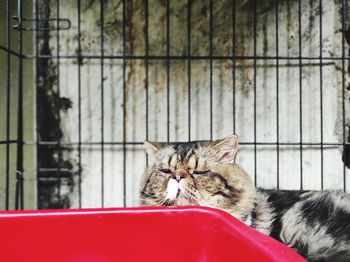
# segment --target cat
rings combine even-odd
[[[335,191],[309,191],[271,190],[256,188],[247,173],[235,162],[238,146],[238,138],[233,134],[224,139],[215,141],[199,141],[184,143],[156,143],[145,141],[145,147],[148,154],[153,156],[154,160],[146,170],[141,183],[140,198],[141,205],[148,206],[205,206],[217,208],[223,210],[264,234],[274,238],[295,250],[309,261],[350,261],[350,196],[346,193]]]

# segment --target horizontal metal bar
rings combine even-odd
[[[55,182],[56,181],[60,182],[64,181],[63,182],[68,180],[69,181],[72,179],[69,177],[40,177],[40,176],[36,179],[39,181],[51,181]]]
[[[46,173],[53,172],[68,173],[72,173],[73,171],[73,169],[64,168],[60,168],[56,167],[58,168],[39,168],[35,170],[40,173],[44,172]]]
[[[39,168],[35,169],[31,168],[32,169],[25,169],[24,168],[23,173],[44,173],[42,172],[48,173],[53,172],[68,173],[72,173],[75,171],[72,169],[66,168],[62,168],[57,167],[53,168]]]
[[[277,145],[284,146],[338,146],[336,147],[341,146],[350,144],[350,143],[320,143],[302,142],[303,143],[297,142],[239,142],[240,145],[258,145],[277,146]]]
[[[33,141],[28,141],[24,144],[28,144],[43,146],[47,146],[58,145],[58,144],[62,146],[67,145],[94,145],[99,146],[103,144],[104,145],[125,145],[123,144],[130,145],[143,145],[143,142],[119,142],[109,141],[100,142],[102,141],[83,142],[73,141],[75,142],[59,141],[61,142],[55,141],[41,141],[37,142]]]
[[[28,31],[47,31],[56,30],[54,31],[61,30],[69,30],[71,27],[71,22],[69,19],[63,18],[39,18],[35,19],[29,18],[20,18],[17,16],[13,16],[12,18],[17,21],[18,21],[18,24],[14,25],[13,28],[17,30]],[[36,24],[40,24],[37,22],[54,22],[58,24],[55,26],[42,27],[38,26],[38,28],[32,27],[24,27],[23,24],[27,22],[32,22]]]
[[[142,60],[146,59],[153,60],[277,60],[275,59],[284,60],[316,60],[320,61],[327,60],[350,60],[350,56],[343,57],[309,56],[295,56],[291,57],[285,56],[232,56],[215,56],[217,55],[209,56],[165,56],[151,55],[147,56],[143,55],[125,55],[127,56],[119,55],[93,55],[80,54],[76,55],[36,55],[24,55],[24,59],[115,59],[138,60]]]
[[[104,145],[142,145],[145,143],[141,141],[128,141],[124,142],[112,141],[104,141],[103,143],[100,141],[93,141],[87,142],[89,141],[82,142],[74,141],[70,142],[66,141],[38,141],[40,142],[32,141],[24,141],[24,145],[30,145],[49,146],[53,146],[58,145],[62,146],[85,145],[99,146],[103,144]],[[350,145],[350,142],[342,143],[329,143],[325,142],[321,143],[313,142],[269,142],[240,142],[240,145],[266,145],[277,146],[275,145],[294,146],[337,146]],[[11,144],[15,144],[19,141],[15,140],[11,140],[9,141],[0,141],[0,145]],[[175,141],[178,142],[189,142],[187,141]],[[166,143],[166,141],[157,141],[162,142]]]
[[[9,141],[5,140],[7,141],[0,141],[0,145],[12,144],[16,144],[19,142],[16,140],[7,140]]]
[[[62,145],[60,146],[69,145],[93,145],[100,146],[101,144],[108,145],[142,145],[145,143],[141,141],[134,141],[132,142],[128,141],[124,142],[114,141],[105,141],[102,143],[99,141],[82,142],[74,141],[70,142],[66,141],[40,141],[38,142],[34,141],[25,141],[24,144],[27,145],[51,146],[56,145]],[[275,146],[277,145],[288,146],[337,146],[350,145],[350,142],[342,143],[337,143],[325,142],[321,143],[313,142],[301,142],[303,143],[297,142],[261,142],[257,141],[256,143],[254,142],[241,142],[238,144],[243,145],[268,145]],[[189,142],[187,141],[175,141],[178,142]],[[159,141],[157,142],[162,142],[166,143],[166,141]]]

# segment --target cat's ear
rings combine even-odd
[[[217,141],[214,142],[213,149],[217,152],[219,161],[223,163],[234,163],[237,154],[238,144],[238,137],[235,135],[229,135],[229,136],[221,140]]]
[[[160,149],[160,145],[156,143],[152,142],[146,140],[145,142],[144,140],[144,146],[146,151],[148,155],[152,155],[152,156],[156,154],[159,150]]]

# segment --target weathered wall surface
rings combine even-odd
[[[79,26],[76,1],[62,1],[60,8],[60,17],[72,19],[72,29],[59,32],[59,50],[55,33],[50,36],[51,53],[67,57],[52,61],[59,64],[58,82],[61,96],[69,100],[71,108],[60,112],[63,141],[90,143],[81,147],[81,155],[77,146],[71,146],[62,158],[72,163],[74,172],[82,168],[81,185],[77,176],[73,188],[61,186],[69,197],[71,207],[79,206],[79,192],[82,207],[122,206],[126,195],[126,205],[137,205],[138,185],[146,163],[146,158],[141,145],[127,145],[124,156],[122,142],[140,142],[146,139],[162,141],[175,141],[210,139],[211,129],[214,140],[235,132],[243,143],[237,161],[246,169],[259,186],[274,188],[297,189],[302,185],[306,189],[321,189],[322,173],[324,189],[343,189],[343,175],[342,150],[340,146],[324,146],[323,156],[319,146],[305,145],[300,151],[301,130],[303,143],[343,143],[343,127],[342,72],[345,72],[345,86],[348,86],[347,62],[343,69],[341,60],[331,59],[342,55],[341,10],[340,1],[322,1],[323,9],[319,10],[319,1],[301,1],[301,50],[299,44],[298,1],[279,1],[276,19],[275,1],[258,1],[256,24],[256,48],[254,52],[254,28],[253,9],[250,1],[237,1],[236,14],[230,1],[215,1],[213,12],[213,37],[212,54],[219,57],[236,54],[237,59],[218,59],[213,61],[211,75],[209,59],[193,59],[190,64],[191,83],[188,78],[189,68],[188,60],[169,60],[169,80],[167,76],[167,61],[159,59],[130,59],[126,61],[125,80],[123,76],[123,38],[126,44],[125,55],[144,56],[148,45],[148,56],[167,56],[166,1],[149,0],[148,32],[146,28],[145,1],[125,1],[125,37],[123,33],[123,1],[115,0],[104,1],[102,22],[100,1],[82,1]],[[192,1],[191,12],[191,43],[190,54],[196,56],[210,56],[210,16],[209,1]],[[189,55],[188,40],[187,1],[170,1],[169,52],[171,56]],[[320,54],[330,60],[309,59],[297,60],[301,51],[301,56],[318,58]],[[262,145],[276,142],[278,137],[280,143],[295,143],[295,145],[280,145],[277,153],[277,145]],[[320,52],[320,15],[322,15],[322,52]],[[269,59],[239,59],[243,56],[252,57],[255,51],[257,56]],[[87,56],[79,61],[71,57],[80,54]],[[210,101],[210,77],[212,77],[212,108]],[[348,109],[348,91],[345,90],[345,108]],[[256,147],[256,159],[254,152],[254,136],[259,143]],[[277,43],[280,60],[272,59],[276,56]],[[52,17],[57,8],[51,3]],[[167,106],[168,89],[169,93],[169,112]],[[106,58],[101,60],[102,49]],[[101,141],[105,142],[102,153]]]

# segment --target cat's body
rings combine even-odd
[[[319,191],[291,191],[285,190],[279,191],[258,189],[256,197],[256,215],[250,226],[254,227],[261,232],[266,234],[282,242],[295,250],[310,261],[350,261],[350,196],[341,192],[331,191],[317,192]]]
[[[146,172],[141,187],[141,204],[154,206],[165,205],[196,205],[207,206],[221,209],[241,220],[251,227],[282,242],[291,247],[310,261],[350,261],[350,196],[342,192],[294,191],[255,189],[250,177],[234,162],[237,151],[238,141],[234,135],[223,140],[212,142],[200,142],[173,144],[154,144],[147,142],[146,146],[148,153],[154,154],[155,160]]]

